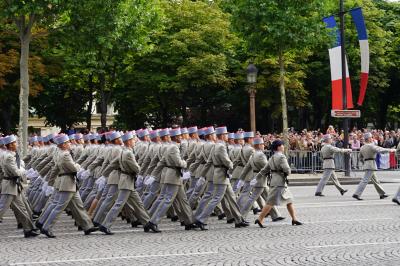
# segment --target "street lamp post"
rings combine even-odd
[[[255,134],[256,132],[256,128],[255,107],[255,97],[256,91],[255,84],[257,80],[257,76],[258,70],[254,64],[250,63],[247,68],[247,81],[249,85],[248,88],[249,97],[250,101],[250,120],[251,132],[252,130]]]

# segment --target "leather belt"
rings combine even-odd
[[[19,194],[20,192],[21,194],[23,187],[21,183],[21,177],[19,176],[12,176],[8,177],[3,177],[4,181],[5,180],[13,181],[17,186],[17,190]]]
[[[325,158],[322,159],[325,160],[333,159],[335,158],[329,157]]]
[[[68,173],[64,173],[57,175],[60,176],[76,176],[77,174],[77,172],[66,172]]]
[[[364,159],[364,161],[368,161],[375,160],[375,158],[366,158],[368,159]]]

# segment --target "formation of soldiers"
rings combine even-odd
[[[253,132],[228,133],[227,127],[183,128],[153,130],[144,129],[126,132],[113,131],[102,134],[86,134],[35,136],[30,139],[30,149],[26,158],[20,159],[17,150],[16,137],[12,135],[0,139],[0,174],[1,186],[0,209],[0,222],[6,210],[11,207],[19,226],[24,230],[25,237],[35,237],[41,233],[50,238],[55,238],[52,228],[61,214],[65,212],[75,220],[75,225],[87,235],[98,230],[108,235],[112,234],[111,227],[119,215],[134,227],[143,226],[144,232],[161,232],[158,226],[163,218],[168,217],[174,222],[180,222],[185,230],[207,230],[207,221],[210,216],[215,215],[238,228],[250,226],[246,219],[249,211],[260,214],[254,223],[264,228],[264,218],[269,214],[273,222],[284,220],[276,205],[286,204],[294,225],[302,225],[296,217],[293,205],[293,196],[288,187],[290,168],[284,153],[283,141],[277,140],[271,145],[274,153],[269,159],[264,152],[264,143],[262,138],[254,136]],[[324,137],[325,146],[322,151],[325,170],[315,196],[322,196],[322,189],[331,176],[342,195],[347,191],[339,183],[334,173],[333,156],[334,152],[349,152],[332,147],[329,135]],[[387,196],[376,179],[373,165],[368,166],[370,160],[379,152],[387,152],[369,144],[361,152],[367,165],[366,175],[353,197],[358,199],[371,177],[382,199]],[[399,203],[400,188],[393,201]]]

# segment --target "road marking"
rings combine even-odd
[[[400,244],[400,241],[396,241],[398,242],[379,242],[365,243],[361,243],[343,244],[326,245],[314,246],[306,246],[305,248],[315,249],[318,248],[322,248],[339,247],[344,247],[359,246],[376,245],[385,245]]]
[[[79,262],[83,262],[104,261],[116,260],[127,259],[143,258],[164,257],[171,257],[186,256],[207,255],[213,254],[217,254],[219,252],[197,252],[199,253],[194,253],[178,254],[180,253],[172,254],[147,255],[127,256],[112,257],[94,258],[79,259],[63,260],[46,261],[26,262],[22,262],[10,263],[10,265],[25,265],[46,264],[64,263]]]
[[[391,205],[394,206],[394,204],[392,203],[386,202],[388,203],[372,203],[368,202],[362,203],[351,203],[347,202],[343,204],[337,204],[331,205],[328,203],[321,203],[321,205],[304,205],[300,204],[295,206],[295,208],[314,208],[333,207],[344,207],[363,206],[378,206],[378,205],[382,206],[387,205],[387,206]],[[285,207],[280,207],[283,208]]]

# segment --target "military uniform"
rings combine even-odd
[[[352,151],[348,149],[343,149],[335,147],[330,144],[326,144],[322,147],[321,151],[321,155],[323,160],[323,167],[324,171],[321,179],[317,187],[317,189],[315,195],[318,196],[322,196],[322,192],[325,186],[329,179],[330,178],[331,178],[335,186],[343,196],[346,190],[342,187],[335,173],[335,168],[334,157],[335,153],[344,153]]]
[[[264,154],[262,150],[256,150],[252,156],[250,157],[248,162],[244,168],[241,175],[246,176],[249,172],[253,173],[254,179],[250,182],[253,182],[251,193],[249,193],[247,200],[243,200],[243,204],[239,205],[242,217],[245,217],[248,213],[252,207],[254,203],[259,197],[263,197],[267,201],[269,188],[267,184],[266,175],[256,175],[260,170],[267,166],[268,162],[266,155]],[[276,207],[273,207],[270,212],[271,218],[275,219],[281,216],[281,215]]]
[[[93,225],[83,206],[82,200],[77,192],[77,184],[76,175],[80,168],[80,166],[74,162],[70,153],[68,150],[60,150],[55,159],[55,165],[58,170],[58,194],[54,208],[51,211],[46,220],[42,225],[42,231],[49,237],[54,237],[51,231],[56,220],[61,213],[70,203],[77,212],[77,213],[81,218],[83,222],[81,227],[85,230],[85,234],[89,234],[93,229]],[[69,140],[68,137],[62,135],[57,138],[58,144],[61,144]]]
[[[175,200],[181,210],[178,214],[179,218],[189,227],[192,223],[192,215],[183,187],[181,176],[181,169],[185,169],[187,165],[185,161],[181,158],[179,149],[177,143],[173,143],[169,145],[165,154],[156,168],[162,168],[162,178],[161,182],[162,186],[161,193],[159,196],[162,200],[152,215],[150,223],[154,225],[158,225],[161,219],[172,205]],[[174,129],[170,131],[172,137],[174,136],[180,135],[180,129]]]
[[[5,151],[1,165],[3,176],[1,183],[0,210],[0,219],[11,205],[15,214],[22,226],[24,230],[25,237],[37,236],[38,234],[34,232],[35,227],[29,214],[26,208],[26,200],[24,200],[22,181],[25,170],[21,166],[21,161],[17,153],[13,151]],[[9,144],[16,141],[15,136],[8,136],[2,139],[4,144]]]
[[[377,153],[387,153],[393,150],[389,149],[382,148],[372,143],[366,143],[361,147],[360,152],[360,160],[364,163],[363,168],[365,172],[364,176],[360,182],[353,196],[354,197],[359,199],[370,179],[372,179],[374,186],[381,198],[387,197],[386,196],[385,192],[376,177],[375,172],[377,169],[376,161],[376,157]]]

